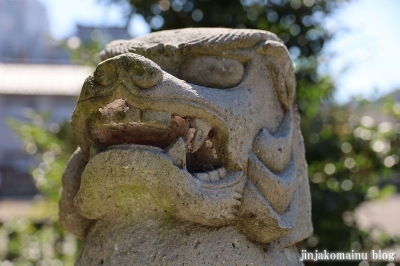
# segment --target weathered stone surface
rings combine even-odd
[[[312,231],[310,198],[303,142],[299,127],[299,117],[294,103],[295,83],[291,61],[285,46],[273,33],[256,30],[194,28],[153,33],[143,37],[127,41],[113,41],[101,54],[103,61],[97,67],[93,75],[86,79],[71,122],[74,136],[80,148],[72,157],[63,178],[64,191],[60,203],[60,221],[62,226],[85,241],[75,265],[301,265],[294,244],[309,236]]]

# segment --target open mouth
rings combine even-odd
[[[96,115],[92,118],[88,124],[88,130],[92,144],[90,154],[92,156],[103,151],[123,145],[145,145],[159,148],[172,157],[177,166],[185,169],[189,172],[196,178],[203,181],[212,182],[216,182],[227,175],[227,170],[223,167],[224,153],[225,149],[219,133],[208,123],[198,118],[179,115],[163,111],[149,110],[144,110],[131,106],[125,99],[118,99],[99,109]]]

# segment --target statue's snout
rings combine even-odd
[[[101,86],[109,86],[114,84],[119,81],[125,85],[134,83],[133,84],[140,89],[148,89],[153,87],[161,81],[163,77],[163,73],[160,67],[152,61],[142,56],[131,53],[126,53],[107,60],[99,64],[94,73],[94,78],[96,83]]]

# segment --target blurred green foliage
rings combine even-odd
[[[61,42],[60,47],[68,51],[70,56],[70,60],[73,64],[82,65],[95,66],[101,61],[99,55],[99,51],[101,51],[104,46],[102,40],[98,39],[94,39],[93,41],[86,43],[81,43],[81,41],[78,37],[74,36],[70,38]]]
[[[7,123],[20,138],[25,148],[26,152],[34,157],[37,163],[32,168],[31,172],[35,183],[43,197],[36,197],[33,217],[7,221],[0,226],[0,261],[2,266],[8,265],[23,266],[33,265],[44,266],[64,266],[73,265],[78,247],[78,242],[75,237],[61,228],[58,223],[58,202],[62,188],[61,177],[69,157],[76,148],[68,122],[50,123],[50,113],[39,113],[29,109],[24,111],[25,121],[19,121],[13,118],[8,118]]]
[[[318,114],[311,119],[307,116],[303,116],[301,123],[305,142],[312,197],[312,217],[314,228],[314,235],[299,245],[301,249],[313,250],[344,251],[367,251],[399,246],[399,238],[389,236],[379,228],[362,229],[355,218],[354,211],[361,203],[371,200],[384,200],[396,192],[397,188],[392,181],[395,174],[399,171],[400,141],[400,110],[396,109],[400,104],[387,99],[383,106],[381,101],[373,103],[363,100],[359,102],[355,101],[345,105],[326,104],[318,110]],[[386,265],[388,262],[371,262],[370,265]],[[346,265],[358,265],[359,262],[340,262]],[[337,261],[324,262],[324,265],[336,265]],[[306,265],[314,265],[311,261]]]
[[[14,131],[21,141],[27,153],[32,155],[39,163],[32,169],[32,175],[39,190],[49,201],[58,201],[61,189],[61,176],[65,168],[66,163],[72,153],[76,148],[76,144],[72,136],[68,121],[63,121],[60,123],[54,123],[50,122],[51,116],[51,112],[38,113],[31,109],[24,109],[23,114],[26,119],[22,122],[12,118],[8,118],[6,122],[10,128]]]
[[[334,30],[323,27],[324,19],[335,11],[344,0],[243,0],[239,1],[215,0],[97,0],[104,3],[127,4],[131,7],[127,21],[137,15],[142,15],[154,30],[159,30],[189,27],[212,27],[257,28],[274,32],[285,42],[294,61],[297,80],[297,102],[302,117],[301,126],[304,135],[312,196],[314,235],[298,245],[300,249],[338,251],[363,251],[380,249],[398,244],[398,239],[391,238],[377,228],[366,231],[359,228],[353,212],[358,205],[369,200],[386,198],[395,192],[397,188],[391,183],[394,173],[399,170],[400,144],[400,103],[390,100],[373,104],[363,100],[337,106],[330,98],[335,88],[329,76],[320,76],[317,71],[318,64],[326,59],[320,54],[324,45],[334,35]],[[55,221],[60,188],[61,174],[69,156],[75,148],[67,123],[59,124],[59,130],[47,122],[49,116],[30,113],[28,123],[10,120],[9,124],[20,137],[29,153],[35,156],[38,162],[32,173],[38,187],[45,197],[49,212],[44,223],[36,224],[28,220],[11,221],[1,227],[0,236],[9,240],[5,247],[0,246],[0,260],[13,261],[14,265],[71,265],[78,241],[60,229]],[[77,44],[70,40],[63,43],[72,53],[72,58],[77,63],[94,65],[98,63],[98,52],[102,44],[99,39],[90,44]],[[360,262],[349,262],[345,265],[358,265]],[[335,261],[322,264],[337,265]],[[378,116],[366,115],[367,111]],[[45,246],[54,253],[47,253]]]

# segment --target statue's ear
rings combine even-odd
[[[268,40],[261,44],[257,49],[256,52],[262,55],[267,56],[267,62],[266,64],[268,68],[280,102],[285,110],[291,109],[290,108],[294,98],[295,92],[295,88],[296,84],[294,75],[293,70],[292,62],[289,55],[288,51],[285,46],[281,43],[277,41]]]

